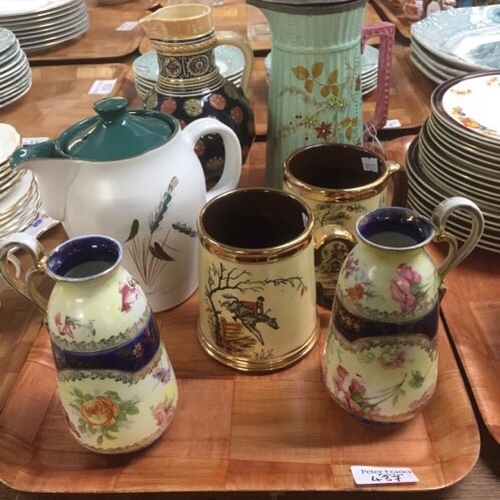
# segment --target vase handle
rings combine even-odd
[[[254,62],[254,57],[252,48],[247,39],[237,33],[230,31],[216,31],[215,34],[217,42],[217,45],[232,45],[240,49],[243,54],[245,63],[241,80],[240,87],[247,98],[249,98],[248,91],[249,84]]]
[[[386,124],[389,102],[389,95],[392,57],[396,28],[394,23],[388,22],[382,22],[362,27],[361,46],[361,51],[363,52],[367,40],[378,36],[380,40],[379,46],[377,78],[376,103],[373,117],[364,123],[364,139],[367,140]]]
[[[17,292],[33,304],[46,316],[48,301],[38,290],[33,279],[37,276],[45,275],[45,262],[47,257],[47,253],[41,244],[33,237],[23,233],[15,233],[1,240],[0,255],[0,272],[8,284]],[[9,253],[17,249],[21,249],[27,252],[34,265],[29,268],[23,277],[22,272],[13,269],[9,262]]]
[[[478,206],[472,201],[464,197],[457,196],[451,197],[441,202],[435,209],[431,217],[436,232],[433,238],[434,242],[441,242],[446,241],[449,245],[448,252],[444,261],[437,270],[438,276],[442,282],[445,275],[465,259],[476,246],[484,230],[484,218],[482,213]],[[445,230],[445,225],[448,218],[452,213],[459,210],[467,212],[471,219],[471,228],[468,236],[461,246],[459,246],[456,237]]]

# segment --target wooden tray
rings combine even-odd
[[[94,115],[93,104],[101,98],[112,95],[120,95],[126,97],[131,101],[137,96],[133,82],[127,79],[127,72],[130,68],[123,64],[102,64],[94,65],[37,66],[32,68],[33,83],[29,92],[22,98],[11,105],[0,110],[1,116],[0,120],[15,127],[22,137],[44,137],[55,138],[71,125],[87,117]],[[110,94],[88,94],[92,86],[97,80],[113,80],[117,81]]]
[[[84,61],[89,62],[109,61],[123,58],[137,50],[144,34],[142,28],[138,25],[129,30],[118,30],[125,22],[136,22],[146,15],[147,11],[141,7],[141,3],[130,2],[113,6],[103,6],[90,2],[88,9],[90,27],[82,36],[53,48],[28,54],[28,58],[31,65],[45,63],[49,64],[60,62],[65,64]]]
[[[246,3],[244,0],[226,0],[224,5],[213,7],[212,12],[214,26],[216,30],[227,30],[235,32],[241,35],[247,39],[256,54],[263,55],[271,50],[271,40],[248,40],[246,18],[247,20]],[[369,24],[376,23],[381,21],[380,17],[371,4],[367,4],[365,12],[365,24]],[[144,53],[152,49],[147,37],[144,37],[139,48],[140,52]],[[168,6],[168,0],[160,0],[160,6]]]
[[[478,457],[480,444],[478,428],[459,370],[444,331],[440,331],[439,379],[435,395],[425,411],[406,424],[388,429],[360,425],[345,415],[328,396],[322,380],[320,359],[330,312],[320,310],[322,333],[320,342],[308,356],[292,367],[273,374],[255,375],[239,373],[212,360],[201,348],[196,338],[197,294],[176,309],[157,315],[158,323],[179,381],[180,403],[172,425],[158,442],[143,452],[124,456],[104,456],[85,451],[70,437],[59,406],[49,341],[39,313],[24,314],[29,320],[8,321],[9,313],[26,306],[12,291],[2,294],[0,320],[8,348],[1,350],[0,366],[4,402],[0,412],[0,479],[14,489],[42,492],[148,492],[327,491],[356,489],[349,469],[351,465],[405,466],[411,468],[419,479],[419,483],[393,486],[374,486],[375,490],[432,490],[455,484],[472,469]],[[255,143],[248,162],[244,169],[240,185],[262,185],[265,143]],[[49,248],[65,237],[59,225],[41,238]]]
[[[376,10],[380,12],[382,18],[395,24],[398,31],[405,39],[410,40],[411,38],[411,26],[412,22],[407,19],[403,12],[402,8],[392,0],[370,0],[374,5]]]
[[[411,62],[409,58],[409,48],[400,44],[394,44],[389,93],[389,101],[388,120],[399,120],[400,126],[393,129],[401,135],[405,130],[414,129],[420,127],[430,114],[430,97],[434,88],[435,84],[423,76]],[[267,117],[268,85],[266,81],[266,70],[263,56],[254,59],[254,67],[250,83],[251,103],[255,116],[255,127],[258,136],[265,136],[267,132]],[[363,109],[363,117],[365,121],[373,117],[376,105],[376,92],[373,91],[362,97]],[[407,96],[411,88],[411,97]]]
[[[212,14],[213,24],[216,30],[226,30],[235,32],[246,38],[249,42],[255,53],[267,53],[271,48],[271,44],[270,40],[248,40],[247,34],[246,15],[246,3],[242,0],[227,0],[224,5],[212,8]],[[148,37],[144,34],[140,44],[139,51],[143,54],[148,51],[152,50]],[[163,0],[161,4],[163,7],[168,5],[168,1]]]
[[[116,4],[109,4],[107,5],[98,3],[98,0],[84,0],[88,8],[99,8],[103,7],[108,8],[112,8],[116,10],[129,10],[132,8],[137,9],[141,9],[145,10],[154,9],[160,7],[161,0],[129,0],[125,2]]]
[[[1,110],[1,121],[15,127],[23,137],[56,137],[64,130],[78,121],[94,114],[92,106],[98,99],[111,95],[119,95],[128,98],[130,108],[141,108],[141,99],[135,88],[133,71],[130,63],[126,64],[102,64],[47,66],[37,66],[32,68],[33,84],[29,92],[20,100]],[[398,119],[401,124],[400,129],[419,127],[429,115],[430,101],[433,85],[426,79],[418,77],[418,71],[409,60],[407,48],[396,43],[390,83],[388,119]],[[250,84],[251,102],[255,117],[255,125],[257,136],[264,137],[267,131],[267,109],[268,89],[265,66],[263,57],[256,57]],[[117,80],[111,92],[103,95],[89,94],[92,84],[98,80],[113,80]],[[375,91],[363,97],[363,110],[365,120],[372,116],[375,108]],[[412,99],[407,99],[408,88],[412,88]]]
[[[442,303],[442,309],[446,319],[447,327],[455,345],[480,412],[487,428],[495,440],[500,444],[500,385],[498,381],[500,370],[500,301],[498,293],[500,282],[500,262],[497,254],[481,250],[475,250],[471,255],[445,278],[447,291]]]
[[[399,120],[400,126],[392,130],[401,133],[405,130],[414,129],[420,127],[430,114],[430,96],[436,85],[423,76],[411,62],[409,58],[409,48],[396,43],[394,47],[389,94],[389,103],[388,120]],[[266,79],[265,57],[256,57],[249,86],[250,92],[250,100],[255,118],[255,129],[258,137],[263,137],[267,134],[268,86]],[[366,121],[374,115],[376,104],[376,91],[363,96],[363,117]],[[131,107],[141,107],[141,102],[140,96],[136,95],[131,102]],[[134,87],[134,75],[131,68],[128,73],[129,83],[128,88]],[[411,98],[408,98],[408,88],[412,93]]]

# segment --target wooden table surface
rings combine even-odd
[[[477,272],[483,277],[480,282],[490,290],[495,289],[500,269],[495,254],[476,252],[450,276],[450,293],[444,298],[443,309],[446,316],[442,333],[450,339],[479,428],[480,453],[476,463],[464,478],[451,486],[433,491],[411,491],[403,493],[411,500],[449,499],[460,500],[480,498],[490,500],[499,498],[500,453],[498,444],[483,420],[485,400],[478,397],[480,405],[476,405],[477,387],[471,387],[466,376],[471,373],[470,367],[462,367],[459,358],[475,349],[472,333],[462,327],[473,328],[477,323],[471,323],[462,304],[476,304],[480,300],[494,301],[494,295],[485,292],[477,296],[473,292],[477,284]],[[140,106],[140,100],[135,92],[131,64],[138,52],[117,64],[81,64],[68,57],[61,66],[34,67],[34,82],[32,91],[17,103],[5,109],[0,109],[0,122],[11,123],[25,137],[55,137],[71,124],[92,114],[91,104],[101,96],[89,95],[88,91],[95,79],[117,79],[110,95],[125,95],[133,107]],[[10,291],[3,293],[0,314],[0,396],[7,394],[38,336],[41,318],[34,317],[35,311]],[[436,85],[417,71],[410,62],[408,44],[399,40],[395,47],[391,79],[389,119],[398,119],[402,125],[393,132],[400,135],[420,126],[429,113],[429,96]],[[292,500],[326,500],[334,495],[336,499],[397,499],[404,495],[396,489],[390,492],[364,491],[289,491],[285,493],[271,488],[260,492],[245,492],[187,491],[183,493],[168,493],[168,498],[175,500],[253,500],[269,498],[280,498]],[[252,103],[256,116],[256,127],[259,140],[264,141],[267,125],[267,92],[263,56],[257,58],[252,81]],[[74,493],[27,493],[14,490],[0,483],[0,500],[15,500],[75,499]],[[114,496],[119,500],[158,499],[167,497],[162,493],[141,494],[139,489],[136,493],[124,493]],[[263,168],[265,142],[253,145],[250,162],[257,168]],[[41,238],[50,246],[61,238],[60,228],[54,228]],[[491,343],[489,360],[497,367],[495,381],[498,377],[498,342]],[[81,500],[92,500],[110,498],[109,494],[84,493],[76,497]],[[373,96],[368,95],[363,100],[365,116],[369,116],[375,105]],[[161,0],[134,0],[135,7],[147,8],[159,5]],[[398,140],[393,148],[388,148],[388,155],[404,162]],[[449,443],[449,459],[453,461],[453,454],[462,452],[458,441]],[[128,10],[126,3],[115,7],[122,14]],[[459,426],[456,420],[451,419],[444,425]],[[19,330],[25,332],[22,338],[14,337]],[[230,0],[227,5],[238,4],[240,0]],[[1,397],[0,412],[6,400]],[[96,8],[95,0],[86,0]],[[460,293],[463,289],[469,290],[465,296]],[[160,465],[168,470],[168,462]]]

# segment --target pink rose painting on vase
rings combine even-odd
[[[422,279],[419,273],[410,266],[406,264],[400,264],[396,270],[397,277],[391,279],[389,284],[392,299],[398,303],[399,303],[402,312],[408,313],[412,313],[420,306],[424,304],[427,298],[427,291],[422,289],[421,282]]]

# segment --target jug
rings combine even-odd
[[[197,120],[181,130],[177,119],[165,114],[146,110],[126,110],[127,100],[121,97],[99,100],[94,107],[98,115],[85,119],[70,127],[56,139],[19,149],[12,155],[12,164],[31,169],[38,179],[43,206],[51,217],[60,221],[70,238],[87,234],[99,233],[116,238],[124,247],[123,264],[143,287],[154,312],[172,308],[187,299],[197,288],[197,257],[196,218],[201,207],[212,197],[236,186],[241,172],[241,151],[237,137],[231,129],[214,118],[205,118]],[[218,133],[223,138],[226,151],[224,171],[218,183],[207,193],[206,182],[200,162],[194,151],[197,140],[207,133]]]
[[[336,403],[351,416],[365,423],[388,424],[399,423],[410,419],[423,409],[430,400],[436,386],[438,371],[438,332],[440,288],[445,275],[462,261],[474,248],[483,232],[484,222],[482,214],[476,204],[464,197],[451,197],[438,204],[430,220],[410,209],[399,207],[375,208],[361,216],[356,223],[357,243],[344,261],[338,279],[326,345],[322,361],[324,378],[328,391]],[[467,213],[472,221],[470,233],[460,247],[456,238],[444,229],[449,215],[459,210]],[[449,243],[448,253],[440,266],[435,265],[424,247],[432,241]]]
[[[387,107],[392,49],[395,33],[395,25],[387,22],[362,27],[365,8],[368,0],[313,0],[299,2],[292,0],[247,0],[247,3],[260,8],[268,20],[272,38],[272,68],[269,85],[266,172],[266,186],[282,188],[282,162],[295,150],[308,144],[331,142],[361,144],[365,135],[372,133],[385,124],[387,117]],[[377,96],[377,104],[374,117],[363,126],[361,82],[361,55],[363,46],[368,39],[375,36],[380,37]]]
[[[178,390],[175,375],[145,295],[138,283],[121,265],[122,247],[116,240],[102,235],[90,235],[68,240],[48,254],[43,247],[33,236],[18,232],[2,241],[0,251],[0,272],[13,288],[40,309],[46,318],[57,376],[58,391],[70,432],[81,445],[92,451],[109,454],[126,453],[144,448],[159,438],[168,427],[174,416],[178,397]],[[9,252],[15,248],[26,250],[34,265],[18,278],[8,263]],[[41,274],[55,280],[48,302],[37,289],[36,280]]]
[[[139,21],[158,56],[159,73],[156,85],[143,100],[143,108],[154,109],[171,115],[178,119],[183,125],[200,118],[209,116],[218,119],[232,129],[239,139],[244,164],[255,137],[254,115],[246,95],[253,66],[253,51],[244,37],[232,31],[215,31],[212,19],[212,10],[209,6],[194,2],[185,4],[171,5],[161,8]],[[209,187],[220,178],[224,162],[224,147],[220,135],[204,135],[198,142],[196,150],[205,172]],[[228,51],[233,46],[243,54],[244,63],[241,84],[237,85],[221,74],[215,60],[214,48],[223,44]]]

